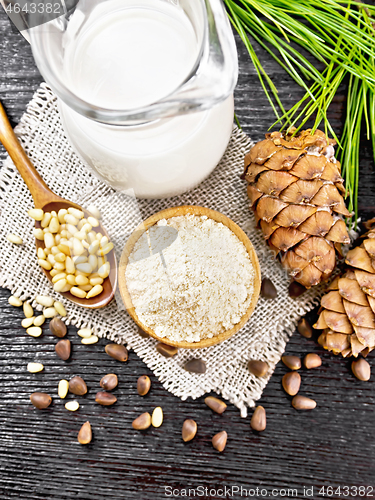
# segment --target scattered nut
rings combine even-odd
[[[28,302],[24,302],[23,305],[23,311],[26,318],[30,318],[34,316],[34,312],[32,307]]]
[[[96,335],[91,335],[90,337],[86,338],[82,338],[81,343],[85,345],[89,345],[97,343],[99,341],[99,337]]]
[[[220,452],[222,452],[225,448],[227,441],[227,435],[226,431],[222,431],[213,436],[212,440],[212,444],[215,449]]]
[[[310,410],[315,408],[317,403],[313,400],[304,396],[298,395],[293,398],[292,403],[293,407],[298,410]]]
[[[265,430],[266,426],[266,412],[263,406],[257,406],[252,416],[250,423],[251,428],[256,431],[261,432]]]
[[[20,307],[24,304],[23,303],[19,298],[12,295],[12,296],[9,297],[8,302],[11,305],[15,307]]]
[[[59,381],[58,388],[58,395],[61,399],[65,399],[66,395],[67,396],[69,388],[69,383],[67,380],[63,379]]]
[[[89,421],[86,421],[82,426],[78,434],[77,438],[79,443],[83,445],[88,444],[91,442],[92,438],[92,430],[91,425]]]
[[[304,365],[307,369],[315,368],[321,366],[322,362],[321,358],[316,354],[314,353],[310,353],[306,355],[303,361]]]
[[[38,409],[44,409],[46,408],[51,404],[52,400],[51,396],[45,393],[40,392],[36,392],[32,394],[31,393],[30,399],[32,404]]]
[[[36,300],[36,302],[45,307],[49,307],[53,306],[54,302],[54,299],[48,296],[37,296],[35,300]]]
[[[303,294],[306,290],[306,288],[302,285],[295,281],[292,281],[289,286],[288,293],[289,291],[289,296],[292,298],[297,298]]]
[[[156,346],[157,351],[163,356],[168,358],[176,355],[178,351],[178,348],[174,346],[172,346],[162,343],[158,343]]]
[[[138,331],[139,335],[143,338],[149,338],[149,337],[148,333],[147,333],[139,327],[138,326]]]
[[[288,373],[284,375],[282,381],[282,385],[286,393],[292,396],[296,395],[298,392],[300,388],[301,382],[301,377],[299,373],[295,371]]]
[[[44,324],[45,320],[45,318],[43,314],[34,318],[33,322],[34,324],[34,326],[40,326]]]
[[[227,407],[227,406],[224,402],[217,398],[210,396],[205,398],[205,404],[214,411],[219,414],[223,414]]]
[[[44,214],[43,210],[41,209],[33,208],[35,209],[30,209],[28,212],[29,217],[37,221],[42,221]]]
[[[358,359],[353,361],[351,365],[352,371],[356,378],[362,381],[367,381],[370,379],[371,375],[371,368],[369,364],[365,359],[361,358]]]
[[[132,423],[132,427],[137,430],[144,430],[148,429],[151,425],[151,420],[152,422],[151,415],[147,412],[145,412],[135,419]]]
[[[263,278],[261,285],[261,294],[264,298],[269,299],[273,299],[277,297],[277,290],[275,286],[272,281],[268,278]]]
[[[23,243],[23,241],[21,237],[17,235],[13,234],[8,234],[7,236],[7,240],[11,243],[18,245],[22,245]]]
[[[42,333],[42,329],[40,327],[36,327],[34,326],[26,329],[26,331],[30,336],[35,337],[39,337]]]
[[[137,381],[137,390],[139,395],[141,396],[145,396],[149,391],[151,387],[151,381],[149,377],[145,375],[144,376],[140,376]]]
[[[80,405],[79,404],[77,401],[69,401],[65,404],[65,408],[69,411],[71,411],[73,412],[78,410]]]
[[[36,373],[40,372],[44,370],[44,365],[40,363],[32,363],[32,362],[27,364],[27,370],[31,373]]]
[[[65,336],[67,332],[67,327],[66,325],[61,319],[57,318],[53,318],[49,323],[49,328],[50,330],[56,337],[61,338],[65,337]]]
[[[157,407],[153,410],[151,422],[153,426],[153,427],[157,428],[161,426],[163,422],[163,412],[161,407]]]
[[[78,376],[74,376],[69,382],[69,391],[74,394],[80,396],[81,396],[87,393],[87,386],[85,382],[82,378]]]
[[[67,314],[64,305],[59,301],[55,301],[53,306],[59,315],[65,317]]]
[[[263,361],[255,360],[250,360],[248,363],[249,372],[258,377],[262,377],[266,375],[269,369],[269,367],[267,363]]]
[[[58,341],[56,345],[55,346],[55,351],[58,357],[64,361],[68,360],[71,354],[71,344],[70,340],[66,339],[61,339],[63,340]]]
[[[91,215],[98,220],[102,219],[101,218],[101,214],[99,210],[93,205],[90,205],[87,209],[88,213],[89,211]]]
[[[298,320],[298,325],[297,327],[298,331],[303,337],[307,338],[311,338],[313,335],[313,330],[311,326],[306,319],[307,318],[300,318],[299,322]]]
[[[35,317],[34,316],[29,318],[24,318],[21,323],[22,327],[26,329],[30,327],[30,326],[34,324]]]
[[[189,360],[184,366],[185,370],[193,373],[202,374],[206,372],[206,365],[204,361],[200,359],[192,358],[194,359]]]
[[[118,378],[116,374],[106,374],[100,381],[100,385],[104,390],[109,391],[110,391],[117,387],[118,383]]]
[[[105,347],[105,352],[110,356],[117,360],[122,362],[126,362],[128,359],[128,352],[124,345],[116,344],[107,344]]]
[[[293,370],[297,370],[301,368],[301,360],[299,357],[295,356],[290,356],[286,355],[288,356],[282,356],[282,361],[289,369]]]
[[[194,420],[190,419],[188,419],[184,421],[182,428],[182,438],[184,442],[188,442],[192,440],[195,436],[197,432],[197,424]]]
[[[114,404],[117,400],[116,396],[110,393],[106,392],[98,392],[96,395],[95,401],[99,404],[105,406],[109,406]]]
[[[43,314],[45,317],[46,318],[52,318],[54,317],[58,314],[55,308],[54,307],[51,307],[44,309]],[[63,281],[65,281],[64,279]]]
[[[82,328],[78,330],[77,333],[81,338],[88,338],[92,336],[92,329],[88,328]]]

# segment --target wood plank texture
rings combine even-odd
[[[311,412],[296,412],[281,387],[281,379],[287,368],[279,363],[260,401],[267,411],[267,430],[260,435],[250,430],[249,418],[241,419],[238,410],[231,405],[221,417],[205,406],[202,398],[196,401],[181,401],[168,393],[132,351],[128,363],[122,364],[108,357],[104,351],[105,340],[94,346],[82,346],[74,328],[69,328],[69,337],[73,344],[73,355],[68,363],[57,358],[54,351],[56,339],[46,331],[39,340],[27,336],[21,327],[22,311],[8,305],[9,292],[0,288],[0,493],[2,498],[35,499],[66,499],[95,500],[124,498],[142,500],[166,498],[164,487],[182,488],[238,486],[266,488],[271,496],[272,488],[298,488],[298,499],[303,499],[303,486],[375,485],[375,375],[368,383],[358,382],[350,372],[350,362],[325,352],[313,341],[294,335],[287,347],[287,353],[301,356],[313,351],[322,356],[323,366],[314,370],[302,370],[302,393],[317,400],[317,409]],[[2,9],[0,15],[0,97],[13,124],[17,123],[33,93],[42,80],[34,64],[29,46],[11,26]],[[274,117],[244,48],[239,41],[240,78],[235,94],[236,112],[245,132],[255,140],[261,139]],[[375,216],[375,175],[369,146],[363,141],[359,203],[362,217]],[[88,394],[80,399],[81,407],[77,413],[67,412],[57,396],[57,384],[60,378],[69,378],[74,375],[83,376],[89,388]],[[280,98],[287,108],[303,93],[261,49],[256,50],[280,92]],[[111,371],[119,375],[119,387],[114,391],[119,401],[112,407],[100,407],[94,401],[100,378]],[[159,405],[163,407],[165,419],[162,427],[144,432],[133,431],[131,423],[136,416]],[[46,391],[55,397],[52,406],[41,413],[32,407],[28,397],[32,391]],[[181,426],[185,418],[194,418],[198,424],[198,435],[192,442],[184,444],[181,438]],[[89,446],[80,446],[77,441],[78,430],[87,419],[92,423],[94,439]],[[332,120],[338,132],[341,127],[345,100],[343,91],[332,105]],[[228,445],[221,455],[212,448],[211,437],[222,429],[228,432]],[[147,373],[153,382],[150,394],[143,398],[136,393],[137,377]],[[25,370],[28,361],[39,361],[45,365],[45,372],[32,375]],[[240,498],[208,493],[200,498]],[[345,498],[344,494],[332,494],[329,498]],[[313,498],[321,498],[315,488]],[[361,498],[358,493],[349,498]],[[6,157],[1,149],[0,158]]]

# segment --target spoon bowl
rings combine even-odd
[[[0,141],[7,151],[30,191],[34,200],[35,208],[41,209],[45,212],[55,211],[57,214],[60,209],[76,208],[84,212],[86,218],[93,215],[82,207],[75,203],[60,197],[51,190],[40,176],[23,149],[16,136],[10,124],[2,104],[0,102]],[[76,297],[69,292],[61,292],[62,295],[71,301],[83,307],[93,309],[101,308],[106,305],[113,299],[117,285],[117,262],[114,250],[111,250],[107,255],[107,260],[110,264],[110,274],[102,283],[103,291],[98,295],[89,299]],[[99,232],[110,240],[108,233],[99,221],[99,226],[92,229],[95,232]],[[36,239],[36,249],[45,247],[43,241]],[[50,272],[40,267],[51,283],[52,279]],[[36,221],[35,228],[41,228],[40,222]]]

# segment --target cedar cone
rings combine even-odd
[[[375,347],[375,218],[365,224],[370,229],[364,236],[361,244],[348,252],[345,260],[346,266],[344,274],[336,277],[328,288],[328,293],[322,297],[321,302],[322,309],[318,320],[314,328],[323,330],[318,341],[324,348],[336,354],[340,353],[345,357],[352,355],[357,357],[359,353],[365,356]]]
[[[268,243],[295,281],[308,288],[329,278],[336,264],[336,250],[340,253],[341,243],[346,244],[350,242],[343,216],[350,217],[342,195],[345,191],[340,171],[340,163],[334,158],[334,140],[328,139],[322,131],[317,130],[312,134],[310,129],[297,133],[294,137],[295,128],[291,128],[286,134],[275,132],[266,134],[266,139],[255,144],[245,157],[245,170],[242,177],[248,182],[247,192],[251,202],[251,207]]]

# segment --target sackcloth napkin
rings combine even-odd
[[[97,335],[121,343],[134,350],[159,379],[166,389],[183,400],[189,397],[195,399],[211,391],[216,392],[239,408],[243,417],[247,416],[247,408],[255,405],[281,356],[299,318],[316,305],[321,291],[318,286],[308,291],[299,298],[293,299],[288,296],[289,279],[266,245],[260,230],[255,227],[254,217],[250,211],[244,180],[239,179],[243,169],[243,157],[253,143],[242,131],[235,127],[223,158],[211,175],[196,188],[182,195],[160,200],[139,200],[115,191],[92,175],[73,150],[64,135],[57,106],[57,98],[44,82],[35,94],[16,129],[19,139],[35,166],[51,189],[59,195],[85,206],[93,204],[101,211],[103,223],[109,233],[119,258],[128,237],[141,221],[164,208],[182,205],[200,205],[222,212],[239,225],[249,237],[257,252],[263,277],[268,276],[277,287],[278,295],[275,300],[260,298],[252,317],[242,330],[223,343],[199,350],[180,349],[175,357],[166,359],[155,350],[156,340],[139,336],[137,327],[124,309],[119,298],[103,309],[93,311],[81,308],[62,298],[68,313],[66,322],[77,327],[90,326]],[[34,307],[41,309],[33,300],[38,295],[49,295],[61,300],[61,296],[54,291],[37,264],[33,233],[33,222],[26,214],[33,205],[32,197],[11,160],[7,158],[0,172],[0,234],[1,250],[0,254],[1,284],[23,300],[31,300]],[[251,375],[246,365],[251,358],[266,361],[270,367],[267,377],[259,378]],[[206,374],[192,374],[182,367],[192,357],[199,357],[207,363]],[[11,232],[22,236],[24,244],[20,246],[13,245],[5,238]]]

